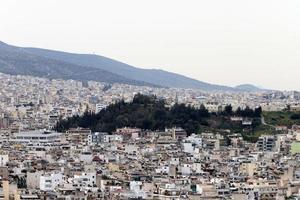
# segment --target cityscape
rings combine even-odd
[[[150,0],[84,0],[69,1],[65,0],[1,0],[0,5],[0,200],[300,200],[300,44],[299,13],[300,1],[260,0],[245,1],[241,0]]]
[[[300,126],[296,124],[290,125],[272,125],[272,134],[260,134],[256,142],[250,142],[244,139],[241,133],[226,130],[204,131],[200,133],[188,133],[181,127],[167,127],[163,130],[147,130],[135,127],[118,127],[114,132],[98,132],[86,127],[73,127],[59,133],[53,129],[59,120],[67,120],[73,116],[82,116],[85,112],[99,113],[119,101],[132,102],[136,94],[153,95],[165,101],[168,108],[180,103],[197,108],[203,105],[210,112],[222,112],[231,104],[233,110],[246,107],[253,108],[261,107],[263,112],[280,112],[289,108],[291,112],[300,112],[299,102],[300,96],[298,92],[265,91],[249,93],[209,93],[193,89],[157,88],[119,84],[109,84],[91,81],[84,84],[80,81],[47,79],[28,76],[0,74],[1,90],[1,117],[0,121],[1,143],[1,153],[0,157],[3,198],[7,195],[22,199],[218,199],[283,199],[297,195],[300,187],[300,165],[299,161],[300,145]],[[240,116],[231,116],[230,120],[242,125],[244,129],[251,127],[251,122]]]

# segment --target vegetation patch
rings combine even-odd
[[[290,127],[293,125],[300,125],[300,114],[299,112],[283,111],[274,111],[270,112],[263,112],[263,115],[266,123],[275,126],[286,126]]]

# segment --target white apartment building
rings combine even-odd
[[[122,142],[123,140],[123,136],[121,135],[104,135],[103,140],[104,143],[117,142]]]
[[[99,112],[107,107],[107,105],[103,104],[96,104],[95,113],[99,113]]]
[[[89,173],[83,173],[76,175],[76,174],[74,175],[73,184],[76,187],[93,187],[96,183],[96,172],[93,172]]]
[[[54,191],[54,190],[58,185],[63,183],[63,174],[59,172],[57,173],[47,174],[40,176],[40,190],[45,191]]]
[[[53,143],[60,142],[62,134],[63,133],[59,133],[45,130],[35,130],[33,131],[29,131],[17,133],[15,133],[11,136],[10,141],[15,143],[24,144],[31,144],[39,146],[51,146],[55,144]]]
[[[6,166],[7,162],[9,161],[9,157],[8,154],[1,154],[0,157],[0,167]]]

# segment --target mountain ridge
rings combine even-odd
[[[235,86],[235,88],[248,92],[256,92],[267,91],[271,91],[268,89],[264,89],[259,87],[252,84],[248,84],[250,83],[246,84],[242,84]]]
[[[157,85],[128,79],[119,75],[100,69],[94,68],[66,62],[61,60],[51,59],[31,53],[27,51],[23,48],[14,46],[1,42],[0,45],[0,72],[15,75],[29,75],[47,78],[60,79],[72,79],[82,81],[86,81],[90,80],[102,82],[115,83],[117,79],[119,84],[120,83],[136,85],[143,85],[155,87],[160,87]]]
[[[28,51],[32,53],[54,59],[59,59],[63,60],[67,62],[76,63],[83,65],[99,68],[120,75],[126,74],[126,78],[153,83],[167,87],[189,88],[196,89],[202,89],[208,91],[214,90],[225,91],[238,91],[237,89],[226,86],[224,86],[202,82],[185,76],[159,69],[143,69],[129,65],[125,63],[109,58],[102,56],[91,54],[86,54],[70,53],[59,51],[45,49],[35,48],[24,48]]]
[[[181,88],[198,89],[209,92],[214,91],[223,91],[238,92],[242,91],[241,88],[237,88],[214,84],[204,82],[179,74],[158,69],[142,69],[113,59],[98,55],[92,54],[88,54],[70,53],[61,51],[29,47],[21,47],[10,45],[0,41],[0,72],[10,74],[30,75],[35,76],[50,78],[71,79],[83,81],[87,81],[91,80],[100,82],[115,83],[120,83],[132,85],[156,87],[166,87]]]

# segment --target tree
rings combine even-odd
[[[233,113],[233,109],[231,105],[230,103],[230,105],[226,105],[224,109],[224,111],[225,115],[229,115],[230,117]]]
[[[290,104],[287,104],[286,111],[291,111],[291,107]]]
[[[255,117],[261,117],[262,112],[262,108],[260,106],[256,108],[255,107],[254,115],[255,113]]]
[[[237,116],[242,116],[242,109],[239,107],[238,107],[235,113]]]

